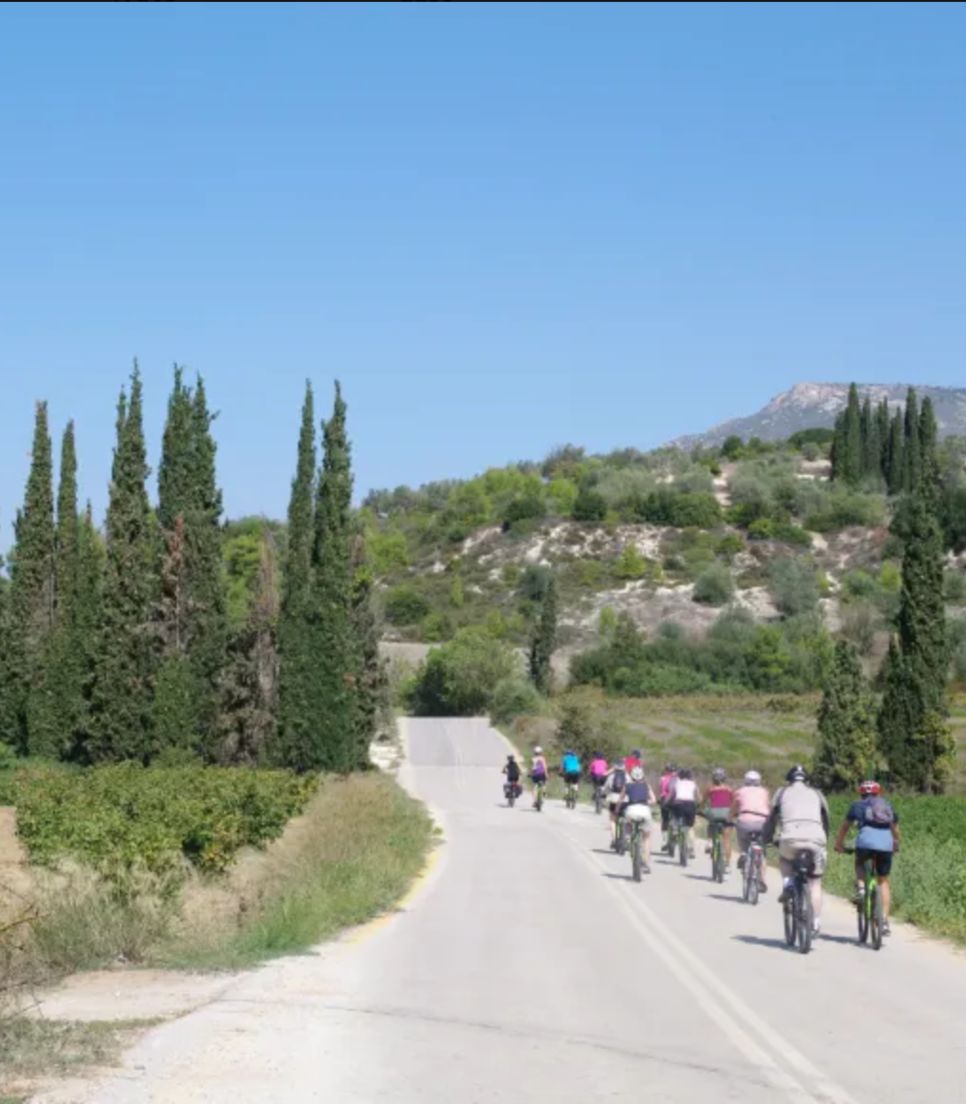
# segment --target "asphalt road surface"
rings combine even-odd
[[[526,797],[511,811],[503,803],[500,773],[507,746],[482,720],[411,720],[403,723],[409,754],[402,778],[438,815],[447,837],[432,871],[398,913],[312,955],[285,959],[240,977],[222,996],[190,1015],[151,1031],[127,1057],[124,1069],[80,1099],[97,1104],[153,1102],[402,1102],[408,1104],[457,1104],[522,1101],[712,1101],[887,1104],[962,1098],[966,1076],[966,957],[901,927],[879,953],[855,945],[853,911],[840,902],[827,903],[823,936],[809,957],[786,949],[774,889],[754,908],[739,901],[737,877],[715,886],[704,853],[685,871],[658,857],[640,885],[630,881],[630,862],[608,850],[605,820],[585,806],[571,812],[555,801],[537,815]]]

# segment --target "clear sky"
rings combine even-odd
[[[751,410],[801,379],[966,384],[966,8],[958,4],[649,5],[265,4],[0,5],[0,515],[5,528],[23,493],[34,399],[48,398],[55,432],[77,419],[83,493],[104,509],[117,392],[137,354],[145,376],[151,460],[154,466],[172,361],[203,373],[217,420],[220,474],[228,513],[285,513],[303,382],[310,375],[326,407],[332,378],[341,377],[348,401],[358,489],[476,473],[488,465],[537,456],[568,439],[594,449],[649,445]]]

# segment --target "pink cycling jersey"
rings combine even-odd
[[[590,765],[590,773],[592,777],[601,778],[605,776],[609,773],[609,766],[607,760],[600,758],[595,758]]]
[[[741,829],[751,831],[760,829],[764,821],[770,813],[770,805],[769,792],[764,786],[756,785],[742,785],[735,793],[734,799],[737,815],[737,824]]]
[[[665,799],[669,796],[671,785],[676,777],[676,772],[667,772],[660,777],[660,795],[661,799]]]
[[[713,809],[730,809],[733,797],[733,791],[727,786],[720,785],[718,786],[713,786],[707,791],[706,800],[709,807]]]

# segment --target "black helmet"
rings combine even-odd
[[[671,761],[665,765],[665,772],[670,773],[677,773],[678,767],[675,762]]]
[[[795,765],[786,773],[786,780],[788,783],[803,782],[807,781],[807,773],[804,767],[800,765]]]
[[[681,768],[677,773],[682,780],[689,780],[692,776],[692,771],[688,768]]]

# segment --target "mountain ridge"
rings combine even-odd
[[[670,446],[686,450],[702,446],[707,447],[720,446],[728,436],[737,436],[746,440],[754,436],[766,441],[782,440],[801,430],[819,427],[833,427],[836,415],[846,405],[850,383],[806,382],[797,383],[774,397],[754,414],[727,420],[703,432],[684,435],[669,442]],[[966,435],[966,388],[920,385],[871,383],[859,385],[860,400],[868,395],[875,404],[885,398],[892,409],[903,404],[910,386],[914,387],[920,399],[928,395],[933,403],[941,436]]]

